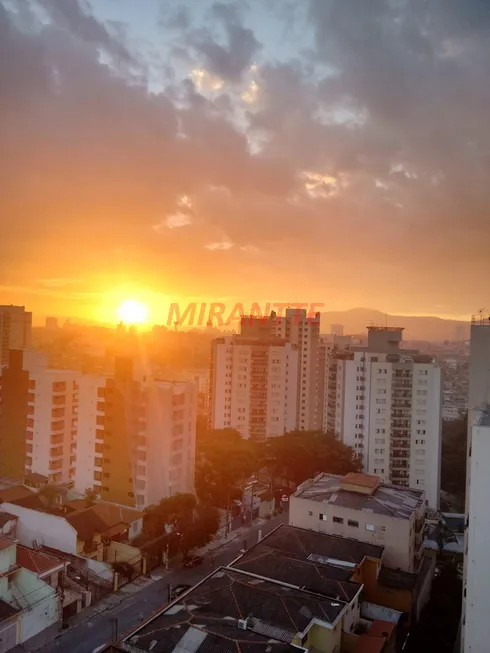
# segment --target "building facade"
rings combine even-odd
[[[63,483],[75,479],[75,454],[78,418],[78,385],[81,373],[72,371],[49,369],[44,356],[34,356],[32,352],[10,349],[8,363],[1,372],[0,455],[0,474],[10,478],[21,480],[28,474],[33,472],[44,475],[50,483]]]
[[[486,505],[488,493],[488,468],[486,464],[490,455],[490,419],[489,415],[490,397],[490,321],[481,316],[471,324],[469,366],[468,420],[467,466],[466,483],[466,520],[463,589],[462,628],[461,649],[463,653],[473,653],[486,647],[490,631],[484,607],[490,596],[482,569],[486,569],[488,565],[487,540],[490,522]]]
[[[439,505],[442,432],[442,373],[431,357],[400,348],[403,328],[368,327],[368,347],[333,347],[326,356],[325,373],[325,398],[324,428],[335,433],[362,458],[364,472],[378,476],[387,483],[424,490],[430,507],[437,509]]]
[[[131,359],[116,359],[115,377],[107,378],[103,387],[98,388],[94,468],[94,489],[99,490],[103,499],[124,505],[143,508],[173,494],[194,491],[195,441],[197,398],[197,389],[194,383],[161,381],[150,378],[137,378]]]
[[[297,424],[297,405],[299,354],[298,348],[277,337],[249,337],[240,335],[216,339],[212,342],[211,355],[210,390],[210,427],[214,429],[236,428],[244,438],[263,440],[268,437],[275,437],[295,429]]]
[[[5,365],[8,361],[8,353],[10,349],[20,350],[29,348],[31,344],[32,316],[32,312],[27,312],[23,306],[4,305],[0,305],[0,365]]]
[[[423,550],[424,517],[426,504],[424,492],[420,490],[405,489],[383,484],[379,477],[361,474],[349,474],[343,477],[326,474],[321,474],[315,478],[303,483],[290,498],[289,517],[289,525],[378,545],[384,547],[384,564],[391,568],[413,573],[417,571],[421,563]]]

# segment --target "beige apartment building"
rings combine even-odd
[[[238,430],[244,438],[260,440],[281,435],[296,428],[297,422],[297,386],[299,355],[298,348],[278,337],[248,337],[240,335],[215,339],[212,344],[210,380],[210,426],[214,429],[234,428]]]
[[[322,474],[301,484],[290,498],[289,525],[329,534],[353,539],[384,547],[384,564],[388,567],[414,573],[418,570],[422,559],[424,522],[424,517],[426,504],[424,491],[382,484],[379,477],[362,474],[348,474],[342,477],[328,474]]]

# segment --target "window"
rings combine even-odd
[[[309,516],[313,516],[313,512],[311,511],[309,511]]]
[[[327,515],[325,514],[320,513],[319,515],[319,519],[326,522],[327,520]]]
[[[348,520],[348,526],[355,527],[359,527],[359,522],[354,520]]]
[[[333,518],[333,522],[335,523],[342,524],[344,523],[344,520],[345,519],[334,516]]]
[[[375,525],[367,523],[365,524],[365,528],[367,531],[374,532],[376,531],[376,529]]]

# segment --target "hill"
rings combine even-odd
[[[332,324],[343,324],[345,334],[365,334],[367,326],[372,325],[384,326],[382,325],[405,327],[403,340],[413,340],[436,341],[469,339],[470,329],[470,322],[439,318],[432,316],[414,316],[390,315],[374,309],[362,308],[356,308],[345,311],[333,311],[321,313],[321,333],[330,333]]]

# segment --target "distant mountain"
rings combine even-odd
[[[345,334],[365,334],[367,327],[371,325],[380,326],[397,326],[406,328],[403,335],[403,340],[413,340],[436,341],[469,339],[470,329],[470,322],[446,319],[430,316],[411,316],[389,315],[375,309],[361,308],[356,308],[345,311],[333,311],[321,313],[321,333],[330,333],[332,324],[343,324]]]

